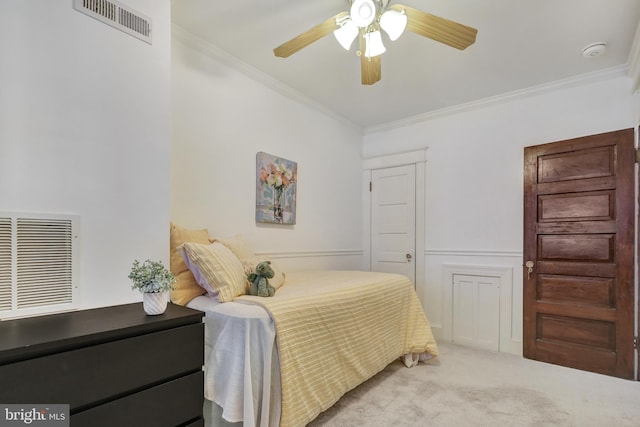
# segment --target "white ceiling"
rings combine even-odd
[[[382,80],[370,87],[360,84],[360,63],[353,46],[350,52],[345,51],[330,34],[286,59],[274,57],[273,48],[348,8],[348,0],[172,0],[172,23],[209,42],[217,48],[286,85],[347,120],[364,129],[469,102],[598,71],[626,65],[640,17],[640,0],[401,0],[400,3],[476,28],[478,32],[476,43],[465,50],[461,51],[409,32],[393,43],[385,39],[387,50],[382,56]],[[608,44],[607,54],[591,59],[584,59],[581,52],[586,45],[602,41]]]

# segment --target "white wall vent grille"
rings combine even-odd
[[[0,218],[0,311],[10,310],[12,307],[12,256],[12,224],[10,218]]]
[[[78,11],[116,28],[139,39],[151,44],[152,22],[151,18],[115,0],[74,0],[73,7]]]
[[[0,214],[0,317],[9,317],[38,314],[77,308],[78,304],[77,297],[76,263],[77,255],[77,216],[14,214]]]

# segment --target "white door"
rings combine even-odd
[[[371,270],[375,271],[405,274],[415,285],[415,250],[416,238],[415,234],[416,222],[415,164],[396,167],[372,170],[371,183]]]

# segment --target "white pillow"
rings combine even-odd
[[[206,290],[208,294],[213,296],[217,295],[220,302],[232,301],[236,297],[245,294],[247,284],[242,263],[225,245],[215,242],[209,245],[188,242],[178,247],[188,268],[190,269],[199,285]]]

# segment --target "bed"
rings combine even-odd
[[[204,408],[222,408],[221,417],[228,422],[243,422],[245,426],[303,426],[332,405],[345,393],[368,379],[400,357],[408,367],[437,355],[437,347],[425,314],[409,279],[401,275],[360,271],[300,271],[281,274],[282,280],[276,278],[277,291],[273,297],[266,298],[237,294],[240,289],[211,288],[214,279],[232,281],[221,273],[229,273],[231,264],[237,271],[237,264],[220,246],[225,246],[238,260],[257,259],[250,251],[243,252],[237,245],[222,245],[207,238],[207,243],[186,242],[177,246],[196,282],[207,294],[191,297],[185,305],[205,312],[205,399],[216,404]],[[224,254],[225,261],[210,272],[211,258],[200,259],[189,251],[195,248],[203,253],[214,250]],[[207,420],[216,414],[205,414]]]

